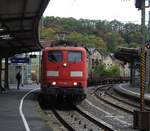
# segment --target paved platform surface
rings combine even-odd
[[[27,93],[33,89],[36,89],[40,87],[37,85],[25,85],[18,90],[16,89],[16,85],[10,85],[10,89],[5,93],[0,93],[0,131],[50,131],[52,130],[48,127],[46,127],[46,125],[44,121],[41,117],[37,110],[38,106],[37,101],[37,92],[33,92],[27,95]],[[24,127],[26,127],[24,123],[26,122],[22,119],[22,118],[20,110],[22,98],[26,93],[26,96],[22,104],[22,112],[25,118],[29,128],[29,129]]]
[[[133,87],[129,84],[119,84],[117,85],[113,88],[116,88],[114,89],[122,93],[127,94],[134,97],[139,98],[140,98],[140,88],[136,87]],[[144,99],[148,101],[150,101],[150,93],[146,93],[145,91]]]
[[[16,89],[16,85],[10,85],[10,89],[5,93],[0,93],[0,131],[51,131],[53,130],[48,127],[47,127],[45,122],[44,121],[41,117],[37,110],[37,95],[39,87],[39,85],[35,85],[25,85],[18,90]],[[113,88],[117,89],[116,90],[126,94],[130,95],[134,97],[139,97],[140,95],[140,90],[141,89],[132,87],[128,84],[119,84]],[[25,99],[24,99],[22,107],[22,111],[23,113],[29,128],[29,129],[26,128],[20,112],[20,105],[22,98],[26,95]],[[150,93],[145,93],[145,99],[149,100],[150,102]],[[37,89],[37,91],[30,93],[28,92],[34,89]]]

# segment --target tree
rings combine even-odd
[[[122,26],[125,25],[120,22],[116,20],[114,20],[110,22],[111,28],[112,31],[115,32],[121,32],[122,31],[124,27]]]
[[[116,77],[120,76],[120,70],[118,66],[116,65],[111,66],[113,67],[108,68],[107,69],[105,64],[98,64],[100,65],[96,65],[93,72],[94,73],[94,77],[98,78],[101,77]]]
[[[106,42],[107,44],[108,51],[113,52],[119,47],[122,46],[124,46],[125,42],[124,40],[119,33],[115,33],[114,31],[114,33],[110,32],[107,34]]]
[[[116,20],[110,21],[111,22],[104,20],[105,21],[99,20],[93,20],[83,19],[77,20],[73,18],[69,18],[51,17],[42,17],[41,23],[42,27],[42,38],[50,39],[55,40],[57,36],[55,36],[57,32],[66,32],[71,33],[65,37],[69,40],[73,40],[77,42],[86,44],[89,47],[102,48],[110,52],[114,52],[117,48],[122,46],[127,47],[138,47],[141,42],[142,35],[141,34],[141,26],[137,24],[132,23],[128,23],[124,24]],[[149,40],[150,38],[149,33],[146,33],[146,39]],[[146,32],[148,32],[148,28],[146,26]]]
[[[95,66],[93,71],[94,75],[94,77],[98,78],[101,77],[105,77],[107,73],[106,66],[103,64],[99,64]]]
[[[41,36],[41,38],[52,40],[55,40],[56,34],[57,31],[58,33],[58,29],[53,28],[49,27],[50,28],[43,28]]]
[[[75,32],[70,33],[66,38],[69,40],[74,41],[75,41],[79,43],[81,43],[89,47],[93,47],[105,49],[106,51],[106,47],[107,48],[105,43],[101,38],[94,35],[87,35]]]
[[[114,65],[108,69],[108,76],[113,77],[121,76],[120,75],[120,70],[118,66],[116,65]]]

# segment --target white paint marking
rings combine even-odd
[[[57,71],[47,71],[47,76],[59,76],[59,72]]]
[[[131,93],[139,96],[139,93],[134,92],[126,89],[122,87],[120,87],[121,89]]]
[[[71,77],[82,77],[83,76],[83,72],[79,71],[71,71],[70,74]]]
[[[131,124],[124,121],[120,119],[115,116],[114,116],[110,113],[94,105],[89,101],[86,99],[85,101],[90,105],[97,109],[98,110],[105,113],[107,118],[109,115],[111,117],[114,119],[118,120],[120,122],[129,126],[131,126]],[[112,116],[113,116],[114,117],[112,117]]]
[[[35,91],[40,89],[38,88],[31,90],[24,95],[20,101],[20,104],[19,109],[20,115],[24,124],[26,131],[30,131],[30,129],[26,119],[23,113],[22,108],[24,100],[30,93]]]

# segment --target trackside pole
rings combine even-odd
[[[140,55],[140,111],[134,111],[133,127],[136,129],[145,130],[149,130],[150,128],[150,112],[148,112],[144,111],[144,101],[145,85],[145,69],[146,71],[145,64],[146,66],[145,61],[146,63],[145,58],[145,0],[136,0],[136,9],[137,7],[140,11],[141,9],[141,29],[142,39]]]

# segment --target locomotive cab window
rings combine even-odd
[[[68,54],[68,62],[80,62],[82,59],[82,52],[78,51],[69,51]]]
[[[51,62],[61,62],[62,60],[62,52],[60,51],[49,51],[48,54],[48,60]]]

